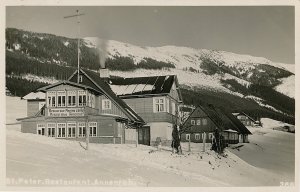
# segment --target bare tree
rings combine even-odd
[[[173,121],[172,138],[172,143],[171,145],[173,154],[175,152],[178,154],[182,154],[181,141],[181,134],[187,132],[190,128],[193,125],[184,125],[185,120],[186,120],[189,115],[190,114],[186,114],[182,111],[176,110],[175,115],[171,117],[173,117]]]

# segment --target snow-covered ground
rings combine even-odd
[[[249,135],[249,139],[250,143],[244,144],[239,144],[233,145],[228,149],[232,152],[246,162],[253,166],[267,170],[277,175],[277,179],[283,182],[295,182],[295,134],[291,133],[285,132],[269,129],[273,125],[268,125],[267,128],[248,128],[252,133],[254,135]],[[243,146],[237,149],[232,149],[232,148],[243,145]]]
[[[281,127],[286,126],[295,126],[293,125],[279,121],[268,118],[261,118],[261,121],[263,128],[270,129]]]
[[[191,152],[187,152],[187,143],[182,143],[184,155],[178,155],[172,154],[170,147],[165,147],[159,151],[154,147],[139,145],[137,149],[134,145],[126,144],[121,145],[105,144],[90,144],[88,152],[81,147],[79,142],[73,141],[62,140],[31,134],[21,133],[19,124],[7,125],[6,129],[7,153],[7,181],[22,179],[40,179],[40,184],[46,184],[42,182],[66,181],[87,182],[93,183],[96,179],[98,185],[107,186],[170,186],[174,187],[179,186],[279,186],[281,181],[293,181],[292,173],[293,169],[294,155],[294,145],[292,136],[287,133],[266,129],[270,133],[268,137],[264,135],[254,133],[249,139],[251,143],[245,143],[238,154],[233,150],[226,150],[226,156],[220,156],[209,150],[208,143],[206,152],[202,151],[202,144],[192,144]],[[7,122],[14,122],[14,118],[26,116],[26,108],[25,101],[15,97],[6,97],[7,109]],[[250,159],[256,158],[257,162],[253,163]],[[255,147],[259,145],[265,150],[261,152],[261,147]],[[282,162],[285,157],[286,162]]]

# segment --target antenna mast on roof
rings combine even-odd
[[[78,29],[77,34],[78,32],[77,37],[77,63],[78,67],[77,65],[78,68],[77,83],[80,83],[79,79],[80,79],[79,71],[80,69],[80,16],[85,15],[84,13],[79,13],[79,10],[76,10],[76,14],[74,15],[65,16],[64,18],[66,19],[68,18],[77,17],[77,24]]]

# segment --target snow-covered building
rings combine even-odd
[[[27,116],[32,116],[39,112],[44,106],[45,104],[45,93],[40,91],[36,91],[38,92],[31,92],[28,94],[22,97],[21,99],[27,100]]]
[[[178,115],[178,109],[182,99],[178,84],[177,77],[173,75],[167,76],[162,76],[127,78],[110,78],[106,72],[103,76],[102,70],[100,74],[86,70],[80,69],[78,82],[78,75],[77,71],[66,80],[43,87],[34,92],[23,97],[28,102],[28,117],[20,119],[22,132],[27,132],[59,138],[85,140],[85,133],[90,133],[90,142],[103,143],[129,143],[136,142],[136,136],[140,144],[150,145],[155,143],[159,139],[165,144],[170,144],[172,139],[172,132],[173,126],[179,120]],[[44,102],[43,107],[39,107],[41,102]],[[87,126],[90,131],[85,131]],[[129,127],[135,129],[124,129]]]
[[[220,131],[224,138],[225,142],[230,144],[242,142],[248,142],[248,135],[252,133],[237,119],[230,113],[226,112],[223,110],[216,108],[212,105],[204,105],[196,107],[193,111],[183,124],[182,128],[183,132],[181,135],[181,141],[203,142],[204,132],[206,136],[206,142],[211,142],[213,138],[213,133],[215,132],[216,128]]]
[[[10,90],[6,87],[6,96],[11,96],[12,94]]]
[[[252,126],[261,124],[258,122],[260,121],[257,121],[245,113],[244,112],[241,112],[237,113],[232,113],[235,117],[241,121],[245,126]]]

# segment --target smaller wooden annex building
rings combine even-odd
[[[253,126],[261,124],[259,123],[261,122],[257,121],[245,113],[243,112],[240,112],[236,113],[231,113],[246,126]]]
[[[208,143],[212,142],[213,134],[217,128],[223,136],[226,143],[231,144],[235,144],[241,142],[245,143],[248,142],[248,135],[252,133],[237,119],[230,113],[220,109],[216,108],[212,105],[204,105],[196,107],[193,111],[183,124],[182,127],[183,132],[181,135],[181,141],[186,142],[184,141],[189,141],[197,143],[203,142],[204,132],[206,136],[206,142]]]

